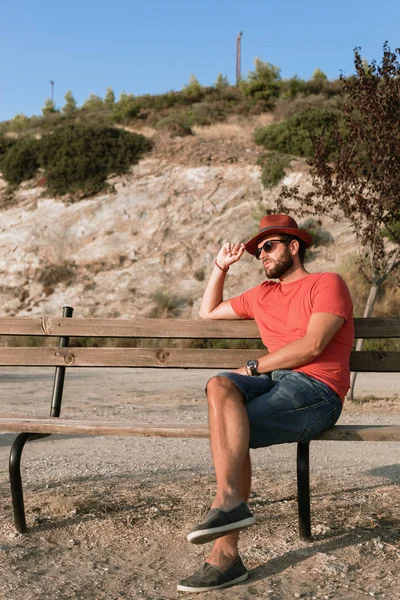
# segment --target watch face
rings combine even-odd
[[[253,359],[252,359],[247,362],[247,364],[248,368],[253,369],[257,367],[257,361]]]

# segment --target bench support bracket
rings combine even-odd
[[[27,432],[19,434],[15,439],[10,450],[9,463],[9,471],[11,492],[14,515],[14,521],[16,529],[20,533],[26,533],[26,523],[21,472],[20,468],[23,449],[27,441],[48,437],[50,434],[34,434]],[[65,367],[56,367],[50,411],[50,417],[60,417],[61,405],[63,393],[65,372]],[[73,313],[73,308],[69,306],[63,306],[63,318],[71,318]],[[60,338],[59,347],[68,347],[70,338],[65,336]]]

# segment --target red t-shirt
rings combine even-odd
[[[343,399],[350,385],[350,376],[349,361],[354,337],[353,306],[349,290],[342,278],[337,273],[314,273],[292,283],[282,284],[278,282],[267,281],[231,299],[232,308],[238,316],[244,319],[254,319],[259,329],[261,338],[268,351],[272,352],[293,341],[300,339],[305,335],[311,314],[319,312],[331,313],[343,317],[345,322],[318,357],[307,364],[291,370],[305,373],[327,384]]]

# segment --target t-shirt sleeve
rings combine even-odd
[[[353,305],[349,290],[343,279],[337,273],[326,273],[319,280],[316,286],[316,291],[312,309],[312,313],[323,312],[335,314],[342,317],[347,321],[350,317],[352,313]]]
[[[234,311],[240,318],[245,319],[254,319],[253,312],[251,304],[252,304],[251,299],[252,293],[251,295],[252,290],[248,290],[240,295],[231,299],[231,305]]]

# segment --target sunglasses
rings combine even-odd
[[[279,243],[283,243],[286,244],[289,242],[286,240],[269,240],[264,243],[262,247],[256,249],[255,254],[254,254],[257,260],[260,260],[261,254],[262,250],[263,251],[267,254],[268,254],[274,251]]]

